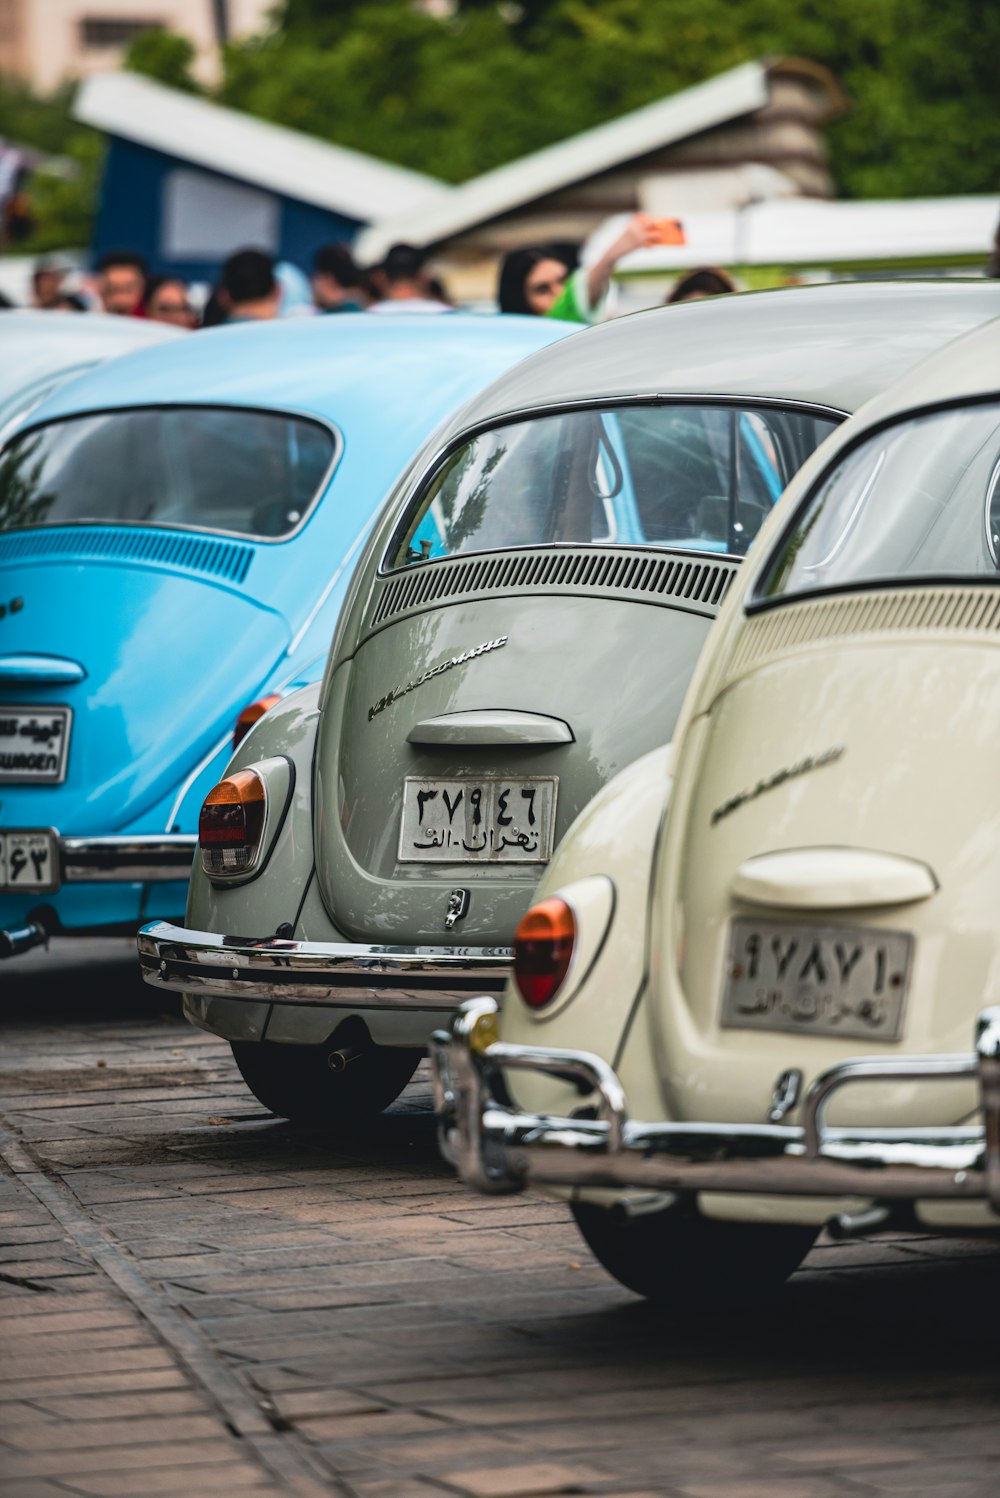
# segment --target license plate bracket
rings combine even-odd
[[[721,1027],[892,1041],[900,1040],[915,941],[909,933],[865,927],[832,927],[740,918],[731,922],[720,1018]]]
[[[509,777],[483,776],[446,778],[405,777],[397,859],[401,862],[486,864],[545,863],[551,856],[554,838],[558,776]]]
[[[56,891],[60,886],[61,878],[58,837],[55,829],[0,829],[0,892],[7,893],[27,892],[32,894]]]

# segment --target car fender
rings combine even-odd
[[[507,986],[500,1026],[502,1040],[519,1044],[588,1050],[617,1065],[627,1032],[645,987],[649,895],[654,854],[670,794],[669,745],[649,752],[607,783],[569,828],[536,892],[535,901],[563,895],[574,908],[579,930],[578,947],[589,959],[568,976],[569,989],[548,1008],[536,1012],[524,1005],[512,978]],[[511,1073],[507,1082],[520,1105],[536,1110],[570,1112],[581,1103],[574,1088],[550,1078]],[[611,902],[586,897],[597,877],[611,883],[613,895]],[[605,922],[603,934],[587,929],[588,919]]]
[[[295,925],[313,869],[312,806],[312,765],[319,710],[319,682],[296,691],[263,715],[248,733],[226,767],[226,774],[245,769],[260,769],[270,760],[290,761],[293,783],[286,810],[265,860],[252,877],[232,887],[210,879],[202,868],[196,853],[189,890],[186,921],[189,928],[225,934],[258,937],[273,935],[281,924]]]

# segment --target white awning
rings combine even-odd
[[[77,92],[73,113],[78,120],[110,134],[229,177],[367,223],[397,213],[407,213],[428,200],[452,191],[438,180],[175,90],[135,74],[121,72],[98,74],[85,81]]]

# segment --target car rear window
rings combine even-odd
[[[278,413],[208,407],[172,407],[123,410],[55,422],[16,436],[0,454],[0,530],[79,522],[108,522],[170,526],[275,539],[289,535],[301,523],[319,493],[336,454],[334,434],[314,421]]]
[[[789,478],[837,423],[837,416],[767,405],[659,402],[563,412],[526,419],[480,432],[450,454],[415,500],[389,558],[392,567],[464,553],[549,544],[645,544],[742,556]]]
[[[818,485],[782,539],[754,594],[754,602],[801,597],[812,592],[927,580],[999,578],[1000,572],[1000,403],[992,402],[926,414],[888,427],[849,451]]]

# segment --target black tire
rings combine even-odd
[[[747,1305],[771,1298],[806,1256],[819,1229],[799,1226],[714,1221],[682,1208],[634,1216],[588,1204],[575,1204],[572,1208],[576,1223],[593,1254],[620,1284],[655,1303],[686,1311],[722,1306]]]
[[[255,1097],[272,1113],[295,1122],[325,1125],[369,1118],[389,1106],[399,1095],[413,1076],[421,1056],[420,1050],[370,1046],[340,1072],[332,1071],[327,1059],[339,1042],[332,1040],[321,1046],[304,1046],[257,1042],[231,1042],[232,1051],[242,1076]]]

